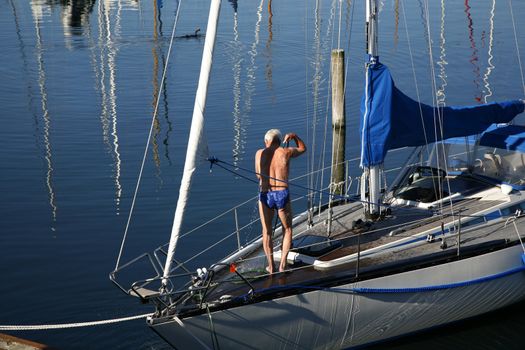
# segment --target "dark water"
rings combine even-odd
[[[146,313],[153,310],[120,292],[108,279],[108,273],[114,269],[135,188],[150,125],[153,119],[153,132],[122,262],[168,241],[178,190],[204,38],[179,38],[174,41],[164,86],[160,84],[178,4],[174,1],[96,0],[0,0],[0,272],[0,325],[68,323],[107,319]],[[358,156],[358,120],[364,61],[363,4],[335,1],[223,1],[206,114],[209,153],[241,167],[252,168],[254,150],[262,146],[263,133],[272,126],[299,133],[309,145],[309,155],[294,162],[293,176],[328,165],[330,144],[322,149],[328,101],[329,51],[340,44],[347,54],[347,159]],[[525,59],[525,3],[521,1],[431,1],[427,12],[424,1],[381,1],[380,59],[390,67],[400,89],[431,104],[436,89],[443,104],[466,104],[525,97],[519,58]],[[380,347],[400,349],[471,349],[522,349],[525,327],[521,319],[525,306],[521,304],[494,314]],[[164,349],[168,347],[139,320],[115,325],[52,331],[10,332],[61,349]],[[255,185],[217,168],[210,174],[205,163],[197,172],[184,231],[257,194]],[[186,259],[232,230],[233,218],[231,214],[180,243],[177,258]],[[182,1],[176,36],[192,34],[198,26],[205,32],[209,1]],[[225,254],[213,249],[189,267],[204,266]],[[252,201],[239,218],[243,225],[256,216]],[[297,203],[295,211],[304,211],[304,203]],[[434,65],[430,70],[429,41]],[[354,164],[350,172],[355,176],[360,172]],[[257,226],[248,235],[259,235]],[[413,78],[412,59],[418,90]]]

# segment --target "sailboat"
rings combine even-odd
[[[525,215],[525,126],[510,123],[524,110],[525,101],[516,100],[465,107],[432,107],[411,99],[396,87],[389,70],[379,59],[377,51],[377,5],[375,0],[367,0],[366,10],[368,55],[362,104],[361,193],[356,197],[339,196],[341,200],[330,208],[334,221],[330,236],[304,212],[294,218],[293,249],[287,257],[293,271],[271,276],[254,268],[265,263],[261,238],[237,249],[219,262],[192,272],[174,258],[185,205],[202,143],[205,100],[221,0],[211,0],[203,59],[184,171],[170,243],[117,267],[110,275],[111,280],[126,293],[155,306],[155,313],[147,319],[147,325],[176,349],[268,349],[281,348],[304,349],[335,349],[360,347],[466,319],[504,307],[525,299]],[[393,184],[387,188],[382,186],[384,160],[388,152],[403,147],[414,148]],[[122,271],[143,258],[154,267],[155,276],[124,285],[118,278]],[[424,150],[432,147],[429,158],[423,160]],[[277,227],[274,237],[279,238],[282,231]]]

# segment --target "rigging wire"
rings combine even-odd
[[[305,99],[306,121],[306,125],[310,125],[310,110],[308,94],[308,75],[309,69],[308,55],[304,55],[305,60],[304,65],[305,63]],[[308,29],[309,31],[308,22],[308,6],[305,6],[304,27],[305,27],[304,36],[304,53],[308,52]],[[310,161],[310,157],[306,156],[306,168],[309,173],[312,169]],[[310,130],[308,126],[306,129],[306,138],[309,143],[310,140]],[[309,212],[311,204],[311,199],[308,195],[307,205],[307,209]],[[309,177],[307,181],[310,182],[314,179]]]
[[[239,174],[237,170],[241,170],[248,173],[257,174],[255,171],[240,167],[234,165],[216,158],[209,158],[211,165],[215,164],[221,168],[233,174],[238,178],[239,177],[255,182],[253,179]],[[180,263],[179,265],[184,265],[206,253],[215,247],[238,234],[238,230],[235,230],[210,246],[197,254]],[[429,216],[406,222],[378,228],[378,229],[367,231],[366,234],[387,230],[412,224],[425,221],[433,217]],[[186,233],[184,236],[188,235],[198,229],[225,215],[226,213],[231,211],[240,206],[239,205],[214,218],[194,229]],[[462,214],[462,218],[483,219],[487,219],[487,214]],[[455,217],[451,214],[447,214],[443,213],[441,220],[446,217],[452,217],[452,221],[446,222],[447,230],[456,225]],[[403,212],[408,212],[413,213],[413,209],[401,207],[396,207],[397,217],[403,216]],[[288,183],[293,186],[299,187],[307,190],[311,190],[309,188],[288,182],[284,180],[272,178],[266,175],[259,175],[268,177],[277,181]],[[259,219],[257,219],[239,228],[240,231],[252,226]],[[263,257],[263,255],[258,255],[250,258],[238,260],[241,261],[248,261]],[[364,202],[348,196],[344,197],[352,202]],[[505,215],[501,214],[501,218],[516,216],[512,214]],[[412,235],[402,235],[396,234],[396,237],[412,237]],[[231,170],[218,163],[222,163],[232,168]],[[254,199],[252,198],[242,204],[245,204]],[[299,177],[299,178],[307,176],[309,174]],[[325,191],[328,195],[332,195],[330,193]],[[301,233],[306,232],[309,230],[307,229]],[[333,241],[339,240],[338,238]],[[251,245],[255,240],[250,243]],[[315,191],[319,190],[311,189]]]
[[[350,202],[353,202],[367,204],[371,204],[371,202],[355,198],[351,196],[345,194],[341,195],[320,189],[314,189],[307,186],[300,185],[287,180],[280,179],[273,177],[245,168],[239,166],[235,166],[232,164],[214,157],[211,157],[207,159],[211,164],[211,166],[215,165],[221,168],[226,171],[231,173],[236,176],[247,180],[254,183],[258,183],[258,181],[250,177],[241,174],[235,170],[240,170],[247,173],[257,175],[263,177],[292,186],[308,191],[313,191],[333,197],[338,199],[347,200]],[[382,203],[378,206],[388,207],[392,207],[388,204]],[[400,207],[396,207],[397,209],[402,210],[413,210]],[[440,209],[441,215],[445,215],[442,209]],[[226,167],[227,166],[233,168],[231,169]],[[468,216],[462,215],[463,218]],[[226,166],[223,166],[224,163]],[[452,198],[449,199],[452,201]]]
[[[320,175],[319,187],[322,187],[324,180],[324,167],[326,156],[326,145],[328,134],[328,119],[329,109],[331,94],[331,79],[328,79],[327,84],[327,90],[325,120],[325,124],[323,142],[323,147],[322,154],[319,160],[319,168],[323,169]],[[332,3],[330,14],[329,21],[327,28],[327,36],[331,34],[331,42],[330,47],[333,47],[334,43],[335,21],[334,22],[335,12],[335,0]],[[319,196],[319,203],[322,204],[322,191]],[[321,205],[318,206],[321,208]],[[320,210],[319,213],[320,216]]]
[[[116,270],[119,266],[128,232],[138,192],[140,185],[150,143],[160,101],[161,94],[158,94],[153,115],[143,156],[137,181],[126,225],[121,245],[117,259],[115,269]],[[160,88],[164,87],[167,69],[173,44],[181,6],[182,0],[177,0],[177,8],[169,46],[166,61],[164,66],[163,73],[160,84]]]
[[[425,144],[424,148],[428,157],[430,158],[431,153],[429,150],[429,140],[428,142],[426,127],[424,122],[423,115],[421,99],[417,77],[415,69],[414,57],[412,49],[410,37],[408,29],[408,25],[406,16],[405,5],[403,0],[401,0],[401,6],[403,14],[403,17],[407,39],[407,42],[409,51],[409,55],[411,62],[412,73],[414,81],[415,88],[420,115],[421,122],[423,133],[425,140]],[[432,181],[434,193],[437,193],[438,190],[434,181]],[[426,38],[427,44],[430,45],[430,37],[429,34]],[[427,27],[425,30],[428,33]]]
[[[428,147],[429,142],[428,141],[427,134],[423,118],[422,106],[419,88],[417,77],[415,69],[414,57],[411,44],[410,36],[408,30],[408,24],[407,22],[404,2],[405,1],[401,0],[401,5],[405,27],[405,32],[406,32],[409,55],[411,63],[412,73],[414,81],[415,88],[417,100],[419,108],[421,121],[425,140],[425,147],[428,156],[430,153]]]
[[[521,60],[520,55],[518,42],[517,33],[514,15],[512,4],[512,0],[509,0],[509,5],[511,17],[513,28],[515,44],[517,57],[519,64],[520,71],[524,95],[525,97],[525,81],[523,69]]]
[[[436,164],[438,171],[441,169],[440,152],[439,146],[441,146],[441,150],[445,171],[448,167],[444,141],[443,122],[443,111],[441,106],[438,106],[438,108],[434,110],[437,111],[437,116],[434,114],[434,130],[435,140],[438,140],[438,128],[441,139],[440,141],[436,143],[435,149],[436,153]],[[430,31],[429,9],[428,0],[424,1],[425,7],[425,12],[429,49],[429,56],[431,75],[431,79],[433,95],[433,101],[437,101],[437,84],[432,51],[432,41]],[[442,197],[443,192],[441,181],[437,182],[439,194]],[[445,178],[449,193],[451,192],[450,182],[449,178]],[[451,212],[454,216],[453,207],[453,203],[451,198],[449,198]],[[440,207],[442,212],[443,202],[440,202]]]
[[[338,36],[338,43],[337,48],[339,49],[341,48],[340,44],[341,40],[341,33],[342,15],[342,0],[339,0],[339,19]]]
[[[314,55],[315,59],[314,66],[314,75],[312,83],[313,104],[312,127],[312,139],[310,156],[307,156],[307,168],[309,172],[308,178],[309,186],[314,187],[315,153],[316,147],[318,114],[319,96],[319,86],[321,82],[321,69],[320,71],[322,57],[320,53],[321,52],[320,33],[319,4],[320,0],[316,0],[316,4],[314,14],[314,45],[315,51]],[[308,193],[307,208],[310,212],[313,205],[314,197],[314,192]],[[306,95],[307,103],[307,116],[309,116],[308,86],[309,82],[305,80]],[[305,52],[307,52],[308,37],[307,36],[308,30],[306,16],[305,20],[306,24],[305,37]],[[310,140],[309,132],[310,128],[307,127],[307,139]],[[308,77],[308,64],[306,64],[306,75],[304,76]],[[315,186],[317,186],[318,175],[316,178],[316,182]],[[304,7],[308,10],[308,5]],[[309,119],[307,118],[307,123],[309,124]]]
[[[333,182],[334,178],[334,168],[344,165],[335,162],[339,157],[341,137],[337,137],[337,144],[334,143],[332,138],[332,149],[331,153],[332,157],[331,162],[330,191],[332,193],[336,189],[341,187],[337,184]],[[338,36],[338,40],[337,49],[340,50],[340,37],[341,33],[342,11],[342,0],[339,0],[339,13]],[[328,205],[328,218],[329,222],[328,227],[331,227],[331,221],[332,195],[330,198]],[[330,69],[330,84],[333,89],[333,80],[331,62]],[[340,122],[336,127],[339,130],[333,130],[340,134],[342,126]],[[344,105],[345,101],[344,96],[344,81],[343,83],[343,110],[342,112],[344,117]],[[335,96],[338,96],[339,90],[339,85],[336,86]],[[333,114],[333,107],[334,97],[332,94],[332,112]],[[332,115],[332,124],[335,117]],[[338,150],[335,152],[333,151]]]

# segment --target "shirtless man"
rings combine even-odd
[[[274,213],[274,209],[278,209],[278,215],[283,227],[283,239],[282,244],[281,259],[279,267],[279,272],[285,272],[288,253],[291,247],[292,239],[292,218],[291,203],[288,188],[289,165],[291,158],[297,157],[306,151],[306,147],[303,141],[294,133],[286,134],[283,141],[286,143],[291,140],[295,141],[297,147],[293,147],[281,148],[281,134],[279,130],[275,129],[271,129],[266,133],[264,138],[265,148],[257,151],[255,157],[255,169],[259,182],[259,211],[261,219],[263,240],[263,247],[267,258],[268,264],[267,270],[270,274],[274,274],[275,268],[273,258],[272,221]]]

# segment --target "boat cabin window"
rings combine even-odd
[[[469,174],[476,175],[494,182],[494,184],[506,183],[518,187],[525,186],[525,155],[522,153],[498,148],[472,145],[462,145],[450,144],[446,146],[447,162],[447,174],[452,175]]]
[[[448,143],[440,144],[438,151],[434,150],[427,165],[420,164],[409,166],[394,188],[392,193],[394,198],[422,203],[431,203],[455,194],[468,195],[476,193],[501,184],[507,184],[518,190],[525,190],[525,154],[498,148],[462,143]]]

